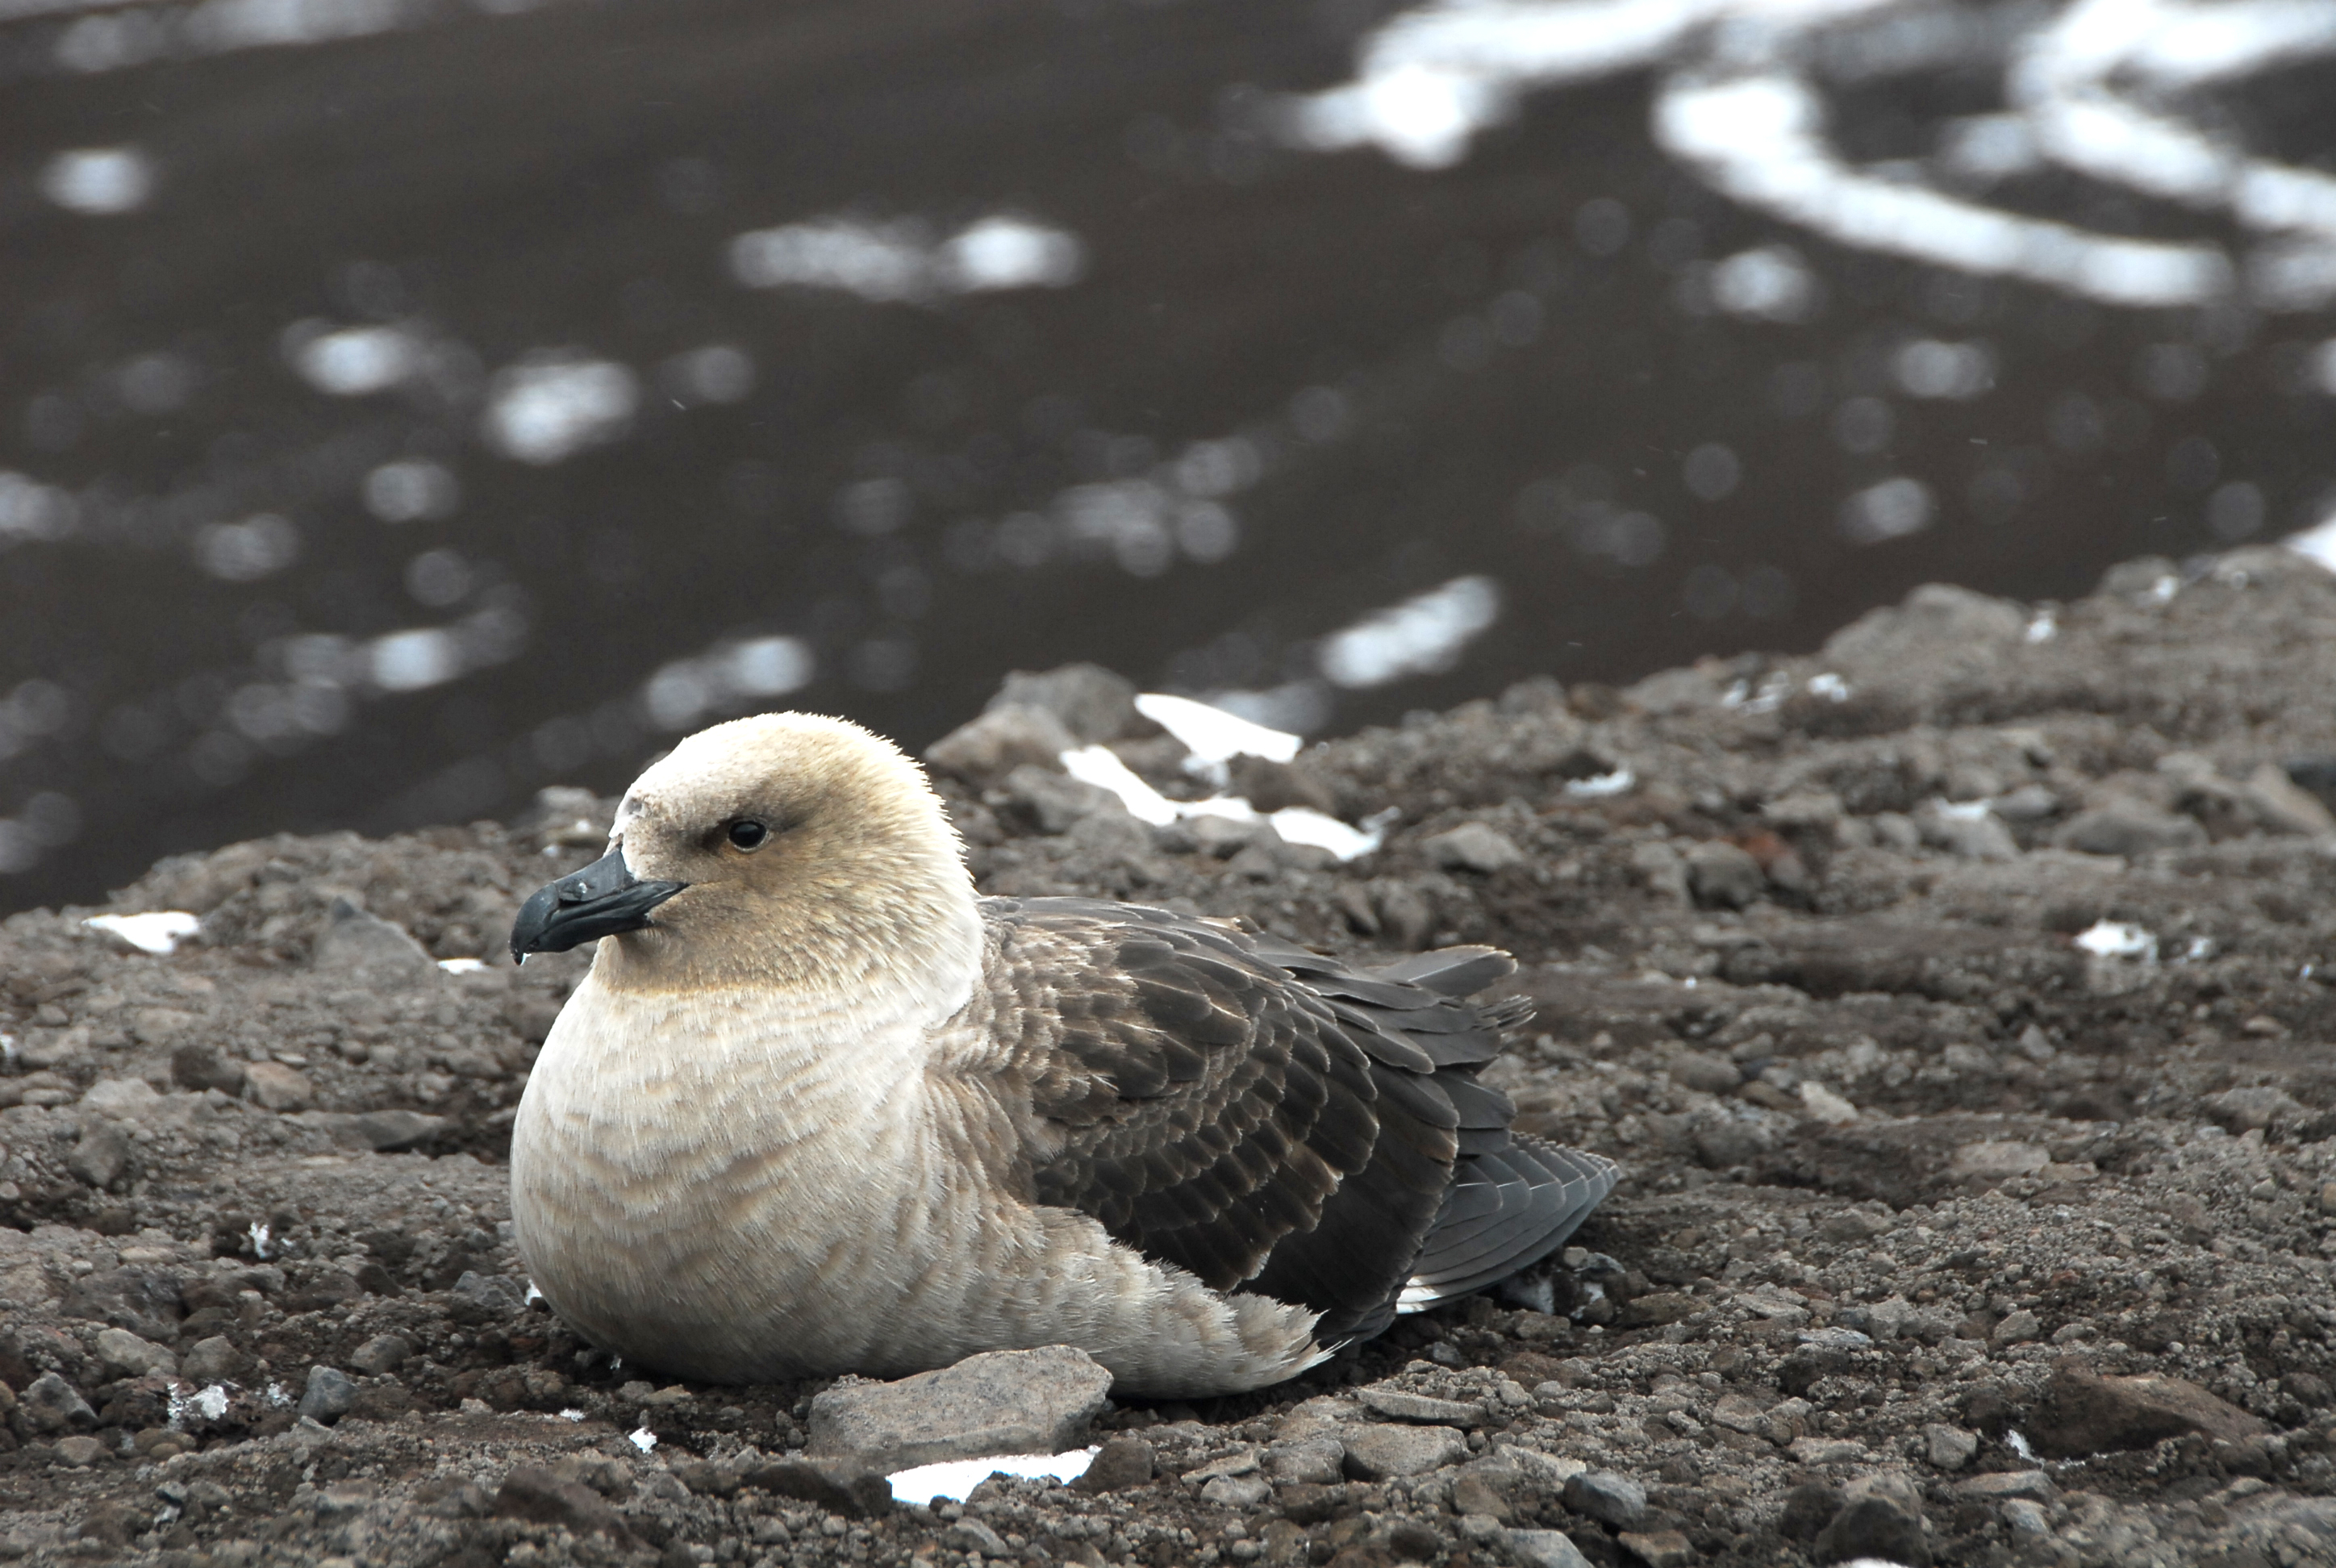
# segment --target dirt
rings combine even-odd
[[[0,923],[0,1559],[149,1563],[1238,1563],[1795,1564],[1874,1553],[1906,1563],[2261,1565],[2336,1561],[2330,1257],[2336,1254],[2336,830],[2312,788],[2336,781],[2336,577],[2268,550],[2231,555],[2189,581],[2166,562],[2131,562],[2080,603],[2029,607],[1935,588],[1843,630],[1815,657],[1708,661],[1618,690],[1541,684],[1237,771],[1251,798],[1387,818],[1384,847],[1353,862],[1240,830],[1147,827],[1052,774],[946,784],[988,891],[1105,894],[1231,915],[1347,953],[1481,940],[1515,950],[1539,1014],[1497,1073],[1528,1127],[1617,1157],[1628,1180],[1546,1274],[1421,1318],[1280,1389],[1189,1406],[1120,1403],[1097,1422],[1116,1490],[993,1480],[965,1504],[861,1513],[866,1498],[790,1496],[773,1466],[803,1444],[812,1385],[689,1386],[608,1362],[526,1298],[499,1162],[530,1057],[582,963],[571,954],[512,969],[496,947],[522,896],[594,854],[607,802],[555,794],[528,823],[440,829],[390,840],[275,838],[163,862],[102,910],[35,911]],[[139,952],[85,917],[168,909],[201,916],[201,930],[165,957]],[[1137,771],[1189,795],[1172,744],[1135,735],[1117,744]]]

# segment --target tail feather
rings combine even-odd
[[[1420,1253],[1397,1306],[1397,1312],[1416,1311],[1479,1289],[1533,1265],[1561,1247],[1619,1181],[1619,1167],[1602,1156],[1557,1146],[1521,1134],[1503,1151],[1469,1161]]]

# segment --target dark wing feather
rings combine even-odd
[[[1543,1158],[1567,1153],[1510,1138],[1511,1102],[1474,1076],[1499,1051],[1502,1015],[1464,998],[1514,969],[1507,955],[1482,947],[1415,956],[1371,975],[1269,936],[1156,909],[1075,899],[984,901],[996,946],[985,998],[989,1031],[1007,1044],[1000,1076],[1024,1086],[1031,1121],[1027,1176],[1031,1199],[1090,1213],[1117,1240],[1223,1290],[1246,1290],[1322,1310],[1316,1335],[1326,1343],[1377,1333],[1402,1306],[1459,1293],[1544,1256],[1595,1203],[1577,1172]]]

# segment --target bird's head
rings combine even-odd
[[[980,927],[960,841],[919,766],[890,742],[844,719],[790,712],[739,719],[692,735],[643,773],[620,801],[606,858],[540,890],[523,906],[511,935],[514,958],[599,940],[595,969],[605,984],[629,989],[696,989],[736,984],[826,992],[965,969]]]

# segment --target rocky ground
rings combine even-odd
[[[1241,823],[1145,824],[1046,764],[1063,738],[1109,743],[1140,774],[1189,798],[1180,752],[1095,677],[1024,684],[1024,704],[945,745],[949,792],[988,890],[1102,893],[1231,915],[1343,952],[1492,940],[1516,951],[1539,1017],[1497,1071],[1529,1127],[1616,1156],[1629,1179],[1545,1277],[1424,1317],[1279,1390],[1191,1406],[1071,1401],[1034,1441],[1105,1441],[1086,1482],[988,1482],[961,1506],[891,1507],[864,1472],[946,1451],[945,1399],[915,1407],[939,1449],[888,1449],[842,1417],[867,1386],[696,1387],[608,1362],[530,1300],[510,1243],[501,1154],[531,1055],[582,963],[572,955],[511,969],[497,943],[525,893],[597,853],[607,803],[555,792],[525,824],[258,842],[164,862],[101,911],[20,913],[0,928],[0,1559],[188,1564],[865,1563],[1644,1564],[1825,1563],[2263,1565],[2335,1562],[2336,1088],[2336,827],[2315,791],[2336,786],[2336,577],[2276,552],[2243,552],[2189,581],[2162,561],[2128,564],[2082,603],[2032,608],[1934,588],[1847,628],[1813,657],[1716,660],[1617,690],[1543,685],[1231,771],[1251,800],[1387,820],[1385,847],[1349,863]],[[201,928],[167,957],[139,951],[85,916],[189,911]]]

